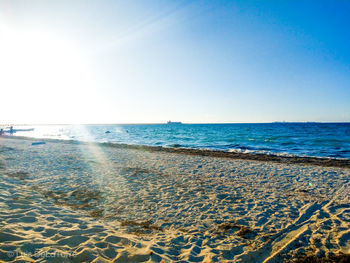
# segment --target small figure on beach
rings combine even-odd
[[[9,131],[10,134],[13,134],[14,133],[13,126],[10,126]]]
[[[0,136],[4,134],[4,131],[1,127],[0,132]]]

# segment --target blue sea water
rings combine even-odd
[[[26,136],[40,138],[70,139],[84,141],[105,142],[144,145],[171,147],[177,147],[220,150],[285,155],[309,156],[340,158],[350,159],[350,123],[263,123],[259,124],[175,124],[103,125],[45,125],[31,126],[35,131],[18,132],[14,135]]]

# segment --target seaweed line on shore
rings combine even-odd
[[[176,148],[156,146],[110,143],[87,142],[74,140],[64,140],[41,138],[43,139],[36,138],[17,136],[4,136],[2,137],[13,139],[24,139],[32,141],[41,141],[43,140],[51,142],[90,145],[88,144],[125,149],[132,149],[153,152],[164,152],[190,155],[214,157],[236,159],[244,160],[263,161],[288,164],[314,165],[318,166],[327,167],[350,168],[350,160],[320,157],[292,156],[282,156],[270,154],[253,153],[230,152],[215,150],[184,148]]]

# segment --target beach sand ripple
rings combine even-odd
[[[341,168],[230,159],[162,152],[151,152],[140,149],[124,149],[95,144],[84,144],[52,141],[42,145],[32,145],[32,140],[1,138],[0,151],[0,261],[58,262],[274,262],[328,259],[336,263],[350,253],[350,169]]]

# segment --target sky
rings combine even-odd
[[[169,120],[190,123],[301,121],[350,122],[350,0],[315,1],[175,1],[146,0],[118,1],[0,1],[0,123],[12,124],[63,123],[162,123]]]

